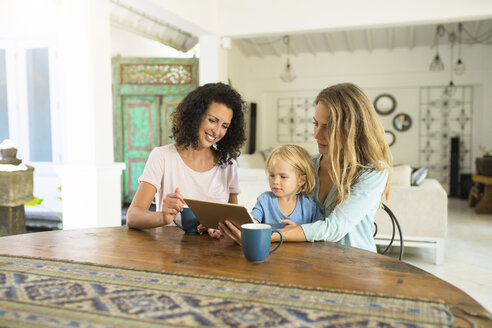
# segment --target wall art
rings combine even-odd
[[[392,131],[386,130],[385,131],[385,137],[387,142],[390,147],[395,143],[396,139],[395,135]]]
[[[456,92],[449,97],[443,97],[443,92],[445,87],[424,87],[420,88],[419,133],[419,161],[421,167],[427,167],[429,170],[429,176],[440,181],[441,185],[449,192],[449,180],[450,174],[449,170],[450,166],[451,138],[457,136],[461,139],[459,148],[460,152],[459,170],[460,174],[472,172],[472,156],[471,152],[472,140],[473,87],[474,86],[456,86]]]
[[[395,98],[391,95],[389,94],[381,94],[376,97],[373,104],[377,113],[381,115],[388,115],[392,113],[396,108],[397,103]]]
[[[314,98],[279,98],[277,101],[277,141],[282,143],[289,142],[308,142],[314,140],[313,129],[313,124],[312,124],[314,113]]]
[[[393,125],[396,130],[401,132],[406,131],[412,126],[412,122],[411,118],[408,114],[402,113],[395,115],[393,119]]]

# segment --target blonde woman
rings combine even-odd
[[[273,225],[282,224],[299,224],[315,222],[324,218],[317,204],[310,195],[315,186],[315,175],[313,162],[309,153],[302,147],[295,145],[283,145],[274,149],[269,155],[266,162],[266,168],[269,184],[271,191],[265,192],[260,195],[251,213],[254,219],[261,223]]]
[[[324,220],[299,225],[291,224],[281,230],[285,241],[330,241],[376,252],[376,246],[372,235],[374,215],[380,206],[383,197],[387,198],[389,193],[389,172],[391,168],[389,149],[384,136],[384,132],[371,102],[361,88],[351,83],[344,83],[329,87],[321,91],[315,101],[315,113],[313,118],[314,130],[314,137],[318,145],[319,154],[312,156],[317,173],[314,191],[314,198],[324,213]],[[225,235],[240,243],[240,231],[228,221],[220,226]],[[274,234],[272,241],[277,241],[277,234]]]

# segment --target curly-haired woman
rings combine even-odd
[[[180,219],[179,213],[185,204],[183,197],[204,199],[214,201],[236,203],[239,190],[236,159],[240,153],[240,149],[246,140],[244,114],[246,106],[240,95],[228,85],[221,83],[210,83],[199,87],[186,96],[171,115],[172,125],[172,136],[176,143],[155,148],[150,154],[142,174],[138,180],[140,184],[127,213],[127,227],[143,229],[159,227],[172,223],[174,219],[179,223]],[[148,210],[154,197],[156,198],[156,212]]]
[[[288,220],[282,220],[287,226],[282,230],[284,241],[331,241],[375,252],[376,248],[373,236],[373,220],[383,198],[389,195],[389,173],[391,166],[389,148],[384,135],[384,131],[377,117],[374,107],[362,89],[352,83],[344,83],[329,87],[321,91],[315,101],[316,106],[313,119],[314,137],[318,145],[319,154],[312,156],[317,174],[314,195],[315,200],[324,213],[324,220],[298,225]],[[218,224],[225,235],[240,243],[241,231],[226,220],[225,224]],[[277,233],[271,238],[278,238]]]

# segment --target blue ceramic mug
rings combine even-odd
[[[267,224],[248,223],[241,225],[241,241],[243,253],[247,260],[254,262],[262,262],[271,254],[277,250],[283,244],[283,234],[278,230],[272,230],[271,226]],[[272,233],[278,233],[280,236],[280,243],[270,252],[271,237]]]
[[[186,204],[181,212],[181,225],[176,222],[176,218],[172,221],[187,234],[197,234],[198,232],[197,228],[199,224],[199,223],[196,217],[191,210]]]

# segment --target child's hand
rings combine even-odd
[[[206,232],[213,238],[216,239],[220,239],[222,236],[220,230],[216,229],[208,228],[204,226],[201,224],[199,224],[197,228],[198,232],[200,235]]]
[[[209,235],[210,236],[215,239],[220,239],[222,236],[222,234],[220,230],[218,229],[207,228],[209,229],[207,230]]]
[[[290,220],[286,219],[282,220],[279,220],[287,226],[285,227],[294,227],[298,225],[298,224]]]
[[[201,224],[200,223],[197,227],[197,230],[200,235],[206,232],[207,232],[208,228],[204,226]]]

